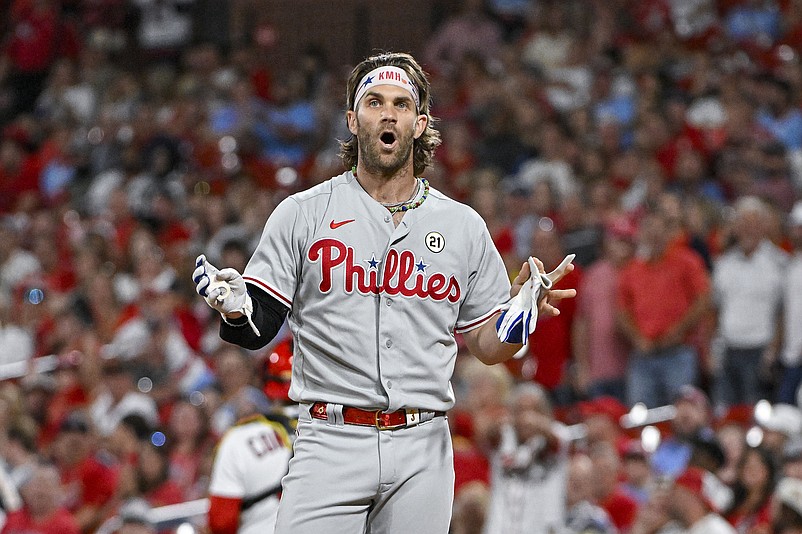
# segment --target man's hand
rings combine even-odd
[[[541,285],[540,296],[538,302],[538,313],[544,313],[549,316],[555,316],[560,314],[560,310],[550,304],[565,298],[572,298],[576,296],[576,291],[574,288],[568,289],[547,289]],[[574,270],[574,266],[572,262],[574,255],[568,255],[555,270],[547,274],[542,261],[535,257],[531,258],[541,274],[547,277],[551,282],[552,286],[561,280],[565,275]],[[517,295],[523,285],[530,277],[531,271],[529,262],[525,262],[518,274],[512,283],[510,294],[513,297]]]
[[[554,271],[546,274],[543,264],[539,259],[532,257],[523,265],[510,290],[511,298],[495,325],[499,339],[504,343],[513,344],[526,344],[529,335],[534,332],[538,314],[542,313],[549,317],[559,315],[559,310],[550,303],[562,298],[574,297],[576,293],[575,289],[561,290],[551,290],[552,286],[574,268],[571,262],[576,255],[568,255]]]
[[[210,263],[203,254],[196,258],[196,268],[193,275],[197,293],[205,299],[208,305],[220,313],[224,319],[235,319],[244,315],[248,318],[248,322],[256,334],[261,335],[251,319],[253,311],[253,302],[247,291],[244,280],[239,272],[231,268],[219,270]]]
[[[572,262],[575,257],[575,254],[570,254],[552,271],[546,274],[545,269],[541,261],[537,258],[533,258],[535,263],[540,273],[550,280],[551,286],[547,290],[545,285],[541,286],[540,297],[538,303],[538,313],[550,316],[555,316],[560,314],[560,310],[551,304],[556,302],[564,298],[572,298],[576,296],[576,288],[564,289],[550,289],[566,275],[574,270],[574,266]]]

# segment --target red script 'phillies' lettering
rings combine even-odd
[[[321,292],[327,293],[332,289],[333,271],[339,266],[344,266],[344,291],[350,294],[355,290],[362,294],[377,294],[382,292],[388,295],[402,295],[408,297],[431,298],[438,301],[447,299],[451,302],[457,302],[460,297],[460,287],[454,276],[447,278],[443,273],[434,273],[427,277],[423,272],[416,272],[415,255],[409,250],[400,251],[390,250],[383,266],[382,278],[385,284],[380,288],[377,279],[377,269],[367,269],[354,261],[354,249],[335,239],[326,238],[317,241],[312,245],[308,253],[308,260],[321,263],[321,280],[319,288]]]

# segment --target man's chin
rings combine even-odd
[[[406,158],[399,158],[397,152],[387,154],[379,154],[378,157],[372,158],[367,158],[371,161],[366,161],[365,165],[369,172],[384,176],[391,176],[395,174],[410,162],[410,157],[411,155]]]

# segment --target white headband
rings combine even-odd
[[[392,66],[382,66],[371,71],[364,76],[357,87],[354,100],[354,109],[356,109],[357,105],[361,99],[370,88],[379,85],[394,85],[405,89],[411,94],[416,105],[416,109],[420,109],[420,104],[417,87],[410,79],[406,71],[398,67]]]

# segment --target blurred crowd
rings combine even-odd
[[[577,299],[559,303],[561,315],[539,321],[528,351],[505,365],[478,369],[470,356],[459,354],[454,382],[459,403],[451,416],[458,473],[453,533],[485,532],[725,532],[790,534],[802,532],[802,417],[798,392],[802,374],[802,2],[795,0],[465,0],[436,20],[418,58],[430,74],[442,145],[426,175],[433,186],[481,213],[513,278],[530,253],[552,269],[570,252],[578,267],[560,283],[578,289]],[[216,441],[242,414],[284,406],[292,351],[286,332],[264,350],[252,354],[219,341],[217,315],[194,293],[190,278],[196,256],[242,271],[274,206],[288,195],[343,172],[337,140],[348,136],[343,115],[348,64],[313,42],[285,69],[270,62],[276,34],[268,25],[233,26],[228,46],[199,37],[197,10],[218,4],[188,0],[0,0],[0,381],[0,454],[12,485],[20,488],[32,523],[51,517],[53,532],[90,532],[135,499],[154,507],[204,497]],[[256,3],[230,2],[233,21],[247,20]],[[47,368],[20,373],[14,364],[50,355]],[[6,533],[21,533],[27,524],[8,522]]]

